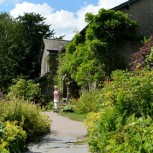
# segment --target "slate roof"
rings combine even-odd
[[[51,51],[51,50],[54,51],[61,51],[64,47],[69,41],[56,39],[43,39],[45,47],[46,50]]]
[[[128,1],[123,3],[111,9],[112,10],[117,10],[115,11],[121,10],[125,8],[129,8],[130,5],[135,2],[139,0],[130,0]]]

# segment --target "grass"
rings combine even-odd
[[[86,119],[87,115],[88,114],[82,114],[74,112],[65,112],[59,111],[60,116],[61,115],[69,118],[76,121],[84,121]]]
[[[70,107],[74,105],[69,104],[63,105],[63,103],[59,103],[58,110],[59,108],[59,114],[61,115],[69,118],[76,121],[83,121],[87,118],[87,114],[85,113],[70,112],[63,112],[63,109],[66,109],[64,108],[69,109],[74,109]],[[44,109],[43,111],[50,111],[48,110],[53,111],[53,102],[50,102]]]

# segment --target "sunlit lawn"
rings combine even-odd
[[[60,111],[59,114],[63,116],[65,116],[73,120],[80,121],[84,121],[86,119],[87,115],[88,114],[83,114],[72,112],[64,112]]]

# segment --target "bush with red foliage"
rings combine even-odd
[[[145,67],[147,64],[146,59],[147,55],[149,55],[151,51],[151,49],[153,46],[153,36],[151,36],[144,45],[144,46],[139,49],[139,51],[131,55],[130,63],[131,69],[132,70],[140,69]]]

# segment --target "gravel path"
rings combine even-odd
[[[78,142],[84,138],[85,138],[87,132],[85,127],[83,123],[78,121],[74,121],[65,117],[61,116],[57,113],[49,112],[45,112],[45,114],[49,116],[51,118],[52,122],[51,129],[51,133],[48,134],[42,138],[42,141],[37,144],[30,143],[28,147],[29,151],[25,153],[89,153],[88,145],[87,144],[75,143]]]

